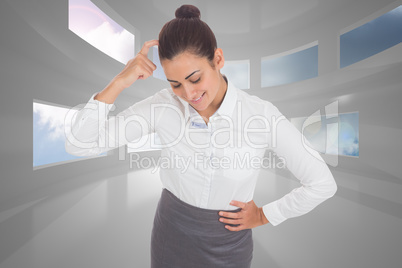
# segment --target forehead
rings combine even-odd
[[[202,71],[207,69],[211,67],[207,58],[205,57],[200,57],[188,52],[183,52],[175,57],[171,60],[164,59],[161,63],[164,70],[165,74],[168,79],[177,80],[182,80],[194,71],[198,70]]]

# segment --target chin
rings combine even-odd
[[[206,107],[194,105],[190,102],[188,102],[193,108],[199,111],[205,110]]]

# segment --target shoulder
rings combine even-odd
[[[180,100],[174,93],[171,88],[165,88],[159,91],[158,91],[152,95],[136,103],[132,107],[132,109],[136,109],[141,111],[142,113],[150,116],[154,112],[158,117],[158,118],[164,115],[167,116],[171,116],[173,112],[173,114],[177,114],[177,112],[184,115],[185,113],[185,107],[183,103],[184,101]]]
[[[165,88],[144,99],[138,102],[139,103],[148,104],[168,104],[178,106],[178,107],[182,106],[182,104],[179,99],[173,92],[171,88]]]
[[[265,100],[255,95],[250,94],[244,90],[236,89],[238,98],[238,102],[241,102],[242,106],[243,107],[252,111],[254,111],[257,113],[263,113],[269,110],[276,108],[274,104],[267,100]]]

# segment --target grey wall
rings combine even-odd
[[[78,161],[36,170],[32,170],[32,103],[34,99],[67,106],[85,103],[94,92],[99,91],[123,68],[121,64],[97,51],[67,29],[68,1],[33,0],[0,1],[0,83],[1,88],[0,109],[1,130],[0,149],[0,268],[42,267],[148,267],[150,234],[153,218],[161,187],[157,174],[150,169],[137,169],[130,167],[129,157],[120,161],[116,150],[105,157]],[[399,267],[402,262],[400,251],[402,244],[402,141],[402,109],[399,103],[402,98],[402,44],[339,71],[337,60],[337,40],[340,30],[400,4],[400,1],[355,1],[341,1],[341,6],[315,5],[310,14],[323,10],[314,22],[307,19],[295,30],[291,20],[277,27],[256,32],[232,34],[219,31],[219,24],[210,16],[205,18],[218,30],[217,38],[228,60],[251,59],[251,93],[273,102],[288,117],[307,116],[338,99],[340,112],[359,111],[360,158],[340,157],[338,166],[330,167],[338,184],[338,191],[335,196],[305,216],[291,219],[276,227],[267,225],[254,229],[255,249],[253,267]],[[259,57],[276,53],[309,43],[316,40],[320,43],[320,74],[317,78],[288,85],[260,89]],[[159,1],[130,1],[137,9],[128,9],[126,1],[97,1],[96,3],[119,23],[136,33],[136,53],[144,41],[155,38],[164,21],[170,19],[163,10],[154,8]],[[254,200],[260,206],[282,196],[300,184],[286,171],[265,170],[261,173]],[[116,113],[129,105],[165,87],[166,83],[150,78],[127,89],[116,101]],[[256,25],[260,20],[256,6],[250,5],[250,26]],[[200,2],[201,12],[212,10],[211,6]],[[158,151],[141,153],[145,156],[158,157]],[[154,23],[148,21],[150,12],[155,12]]]

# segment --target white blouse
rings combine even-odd
[[[94,99],[97,92],[92,95],[85,107],[76,113],[71,129],[66,141],[66,151],[72,155],[83,156],[97,155],[126,144],[141,144],[153,142],[148,139],[150,133],[157,133],[162,145],[159,172],[163,186],[184,202],[200,208],[220,210],[233,210],[238,208],[228,204],[233,200],[247,202],[252,200],[259,173],[262,168],[273,168],[273,162],[280,168],[285,165],[300,182],[301,186],[277,200],[263,206],[263,212],[271,224],[275,226],[289,218],[302,215],[310,211],[318,205],[335,194],[337,186],[328,167],[318,152],[303,144],[302,135],[293,124],[288,121],[272,103],[238,89],[229,80],[227,91],[219,108],[206,124],[196,110],[184,100],[174,94],[171,88],[164,89],[149,97],[132,105],[115,116],[108,116],[110,110],[114,108],[114,104],[107,104]]]

